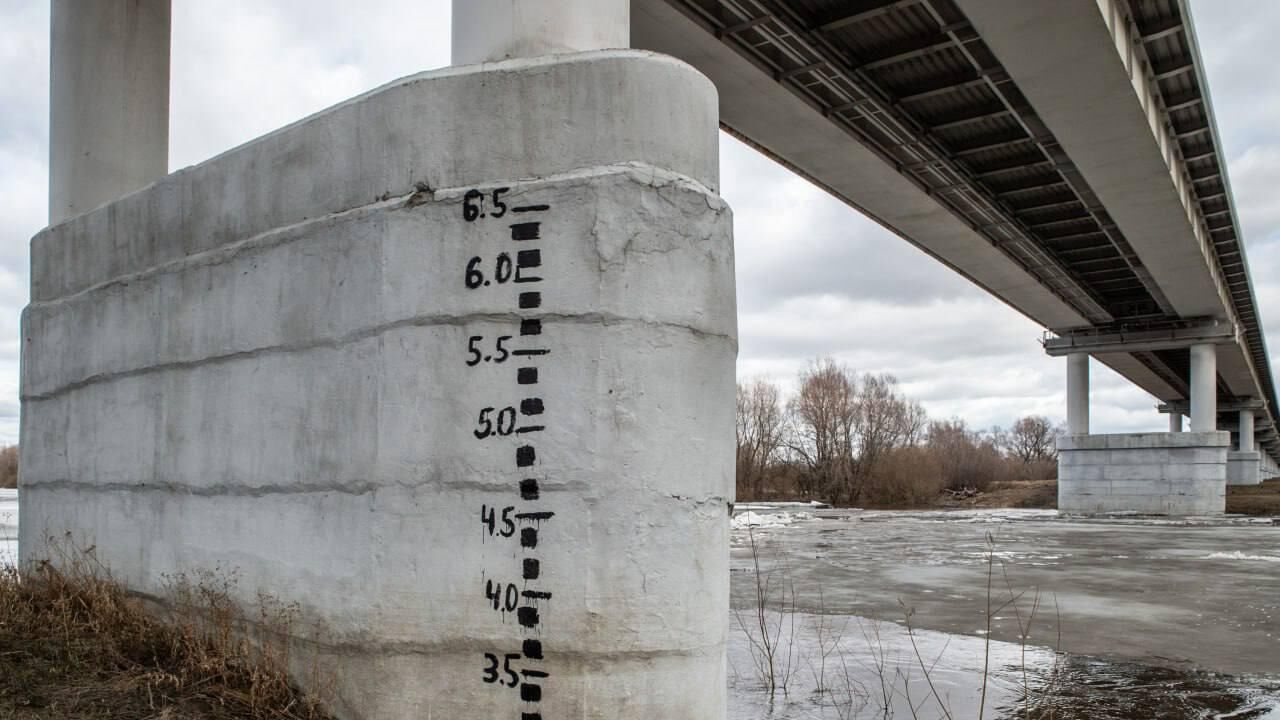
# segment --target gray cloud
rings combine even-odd
[[[734,209],[740,308],[747,312],[800,296],[837,296],[852,299],[875,299],[914,306],[945,298],[961,297],[974,292],[970,284],[883,227],[729,136],[721,136],[722,192]]]

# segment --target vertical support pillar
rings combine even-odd
[[[459,65],[570,52],[630,47],[630,4],[629,0],[452,0],[452,64]]]
[[[1182,424],[1183,417],[1180,413],[1172,412],[1169,415],[1169,433],[1179,433],[1183,431],[1183,422]]]
[[[1212,344],[1198,344],[1190,347],[1190,384],[1191,432],[1212,432],[1217,430],[1217,393],[1216,346]]]
[[[1252,452],[1255,450],[1254,437],[1254,410],[1241,410],[1239,414],[1239,451],[1244,452]]]
[[[1067,354],[1067,415],[1068,435],[1087,435],[1089,431],[1089,355],[1084,353]]]
[[[168,149],[171,0],[52,0],[51,15],[49,220],[52,225],[146,186],[167,173]]]

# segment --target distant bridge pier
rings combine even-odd
[[[1081,352],[1067,355],[1067,417],[1068,435],[1075,436],[1089,434],[1089,399],[1090,387],[1089,354]]]
[[[1217,355],[1215,346],[1206,342],[1190,346],[1190,407],[1191,423],[1190,428],[1192,433],[1211,432],[1217,431],[1217,377],[1216,366]]]
[[[1255,405],[1220,407],[1217,364],[1218,346],[1235,340],[1234,330],[1227,324],[1209,322],[1160,332],[1108,332],[1091,329],[1065,333],[1044,343],[1049,355],[1066,357],[1068,434],[1059,441],[1059,511],[1074,514],[1134,513],[1168,515],[1223,514],[1229,473],[1238,473],[1241,478],[1258,476],[1259,454],[1253,450],[1252,413],[1249,417],[1248,432],[1240,435],[1247,445],[1233,451],[1230,432],[1219,428],[1219,409],[1253,411]],[[1090,433],[1088,400],[1089,388],[1088,357],[1112,358],[1118,352],[1181,355],[1187,369],[1184,398],[1158,407],[1169,416],[1169,432],[1112,434]],[[1182,415],[1191,415],[1190,431],[1183,432]]]
[[[1228,455],[1228,485],[1255,485],[1262,482],[1262,456],[1255,443],[1255,409],[1251,407],[1239,410],[1237,438],[1237,448]]]

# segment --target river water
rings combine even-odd
[[[1270,519],[1060,519],[1053,511],[880,512],[739,506],[732,538],[733,613],[730,636],[730,717],[734,720],[832,718],[1057,718],[1062,720],[1187,718],[1280,719],[1280,524]],[[776,687],[772,694],[763,686],[771,673]]]
[[[876,512],[739,505],[732,540],[729,662],[730,720],[789,720],[1026,718],[1068,720],[1174,720],[1185,719],[1280,720],[1280,523],[1269,519],[1065,520],[1043,511]],[[17,491],[0,489],[0,564],[17,561]],[[770,693],[763,679],[771,675],[776,689]]]

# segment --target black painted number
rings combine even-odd
[[[486,277],[482,268],[483,260],[479,255],[470,259],[466,267],[464,282],[467,289],[475,289],[483,286],[487,286],[494,282],[498,284],[505,284],[513,278],[514,268],[510,254],[505,252],[498,255],[493,269],[491,280]]]
[[[465,363],[469,366],[474,366],[484,362],[502,363],[506,361],[510,355],[509,351],[503,346],[506,341],[510,340],[512,336],[500,336],[496,339],[493,354],[487,354],[481,350],[480,344],[484,341],[484,336],[470,336],[468,342],[468,353],[469,357]]]
[[[485,596],[491,602],[493,610],[500,610],[506,612],[513,612],[517,609],[519,598],[519,591],[515,584],[507,583],[495,583],[491,580],[486,580]]]
[[[482,191],[475,189],[468,190],[464,195],[463,211],[464,221],[473,222],[480,218],[488,217],[501,218],[506,214],[507,206],[501,199],[502,195],[508,192],[509,188],[495,188],[488,197]],[[485,204],[487,198],[491,209],[486,213]]]
[[[485,683],[496,683],[506,687],[515,688],[519,683],[519,676],[511,667],[512,660],[519,660],[522,656],[518,654],[507,653],[503,655],[501,662],[496,654],[485,653],[486,665],[483,678]],[[499,671],[500,666],[502,671],[501,677]]]
[[[511,537],[515,531],[515,524],[510,515],[515,511],[515,506],[508,506],[501,509],[500,519],[496,508],[482,504],[482,523],[486,528],[489,535],[497,535],[503,537]],[[501,522],[501,529],[498,529],[499,518]]]
[[[495,412],[495,408],[489,407],[481,409],[478,420],[478,427],[472,432],[477,439],[482,439],[492,436],[509,436],[515,431],[516,419],[516,411],[514,407],[506,407],[496,411],[496,415],[490,415]]]

